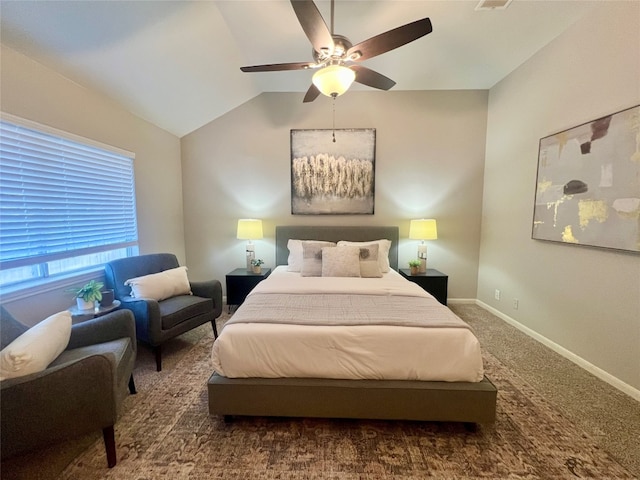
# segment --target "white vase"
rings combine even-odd
[[[92,301],[85,301],[85,300],[81,298],[77,298],[77,306],[79,310],[92,310],[94,307],[94,302]]]

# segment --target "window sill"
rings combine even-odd
[[[3,304],[31,297],[53,291],[74,287],[93,279],[104,276],[104,267],[101,265],[79,272],[75,272],[72,274],[61,275],[54,278],[40,279],[14,286],[2,288],[0,291],[0,299]]]

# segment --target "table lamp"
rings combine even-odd
[[[409,239],[421,240],[421,244],[418,245],[418,254],[417,256],[421,263],[418,272],[421,273],[426,273],[427,265],[427,247],[424,241],[427,240],[437,239],[437,227],[435,219],[420,219],[416,220],[411,220],[410,224]]]
[[[240,239],[248,240],[246,247],[246,265],[247,271],[252,271],[252,266],[251,262],[255,257],[255,247],[251,240],[259,239],[263,238],[262,221],[257,219],[239,219],[237,227],[237,238]]]

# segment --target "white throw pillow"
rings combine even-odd
[[[381,240],[362,242],[340,241],[338,242],[338,246],[365,246],[373,244],[378,244],[379,248],[378,255],[378,260],[380,267],[382,273],[387,273],[390,269],[389,257],[389,253],[391,245],[391,241],[386,239],[381,239]]]
[[[343,246],[339,248],[326,247],[322,249],[322,264],[321,268],[323,277],[360,277],[360,247]]]
[[[187,275],[187,267],[182,266],[157,273],[129,279],[124,284],[131,287],[131,296],[135,298],[150,298],[158,301],[178,295],[189,295],[192,293]]]
[[[29,329],[4,348],[0,353],[0,380],[19,377],[42,371],[64,351],[69,342],[71,331],[72,320],[70,311],[63,311],[50,316]]]
[[[332,248],[336,246],[336,244],[332,242],[316,241],[302,241],[303,259],[301,272],[301,276],[322,276],[322,252],[324,248]]]

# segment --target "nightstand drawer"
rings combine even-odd
[[[420,273],[412,276],[409,269],[400,269],[399,271],[401,275],[410,281],[415,283],[432,295],[443,305],[447,305],[448,285],[448,276],[437,270],[433,269],[427,269],[426,273]]]

